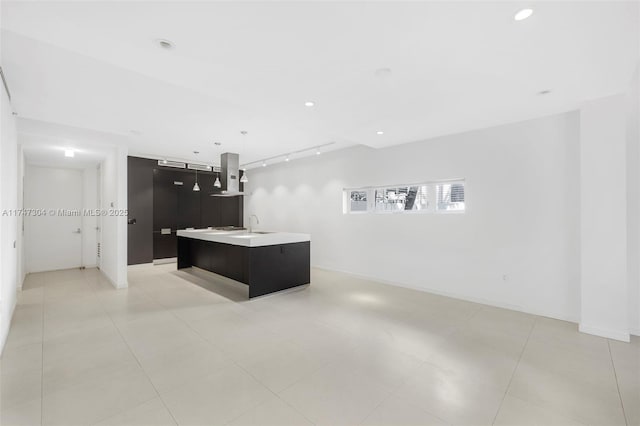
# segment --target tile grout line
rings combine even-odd
[[[129,351],[137,363],[143,373],[156,393],[157,397],[158,397],[176,425],[179,424],[168,407],[157,389],[140,362],[140,361],[131,347],[122,334],[119,328],[107,310],[104,306],[102,299],[96,290],[90,286],[89,286],[97,298],[103,311],[109,319]],[[92,424],[95,424],[113,417],[135,408],[142,406],[152,400],[153,398],[148,399],[150,400],[144,401],[137,405],[124,410],[116,414],[100,419]],[[148,297],[146,293],[144,297]]]
[[[492,422],[492,426],[495,423],[505,400],[508,392],[520,363],[529,341],[536,324],[537,324],[538,319],[534,317],[534,321],[529,331],[527,338],[518,358],[518,361],[513,371],[505,391]]]
[[[630,424],[629,423],[626,412],[624,406],[624,404],[620,390],[617,373],[611,350],[610,340],[608,339],[607,338],[607,343],[609,351],[610,359],[613,369],[614,375],[616,382],[616,386],[620,403],[625,421],[626,426]]]
[[[404,385],[411,379],[408,375],[405,379],[392,390],[390,391],[388,395],[367,414],[358,424],[361,425],[369,419],[374,412],[381,406],[386,402],[395,396],[399,389]],[[410,405],[416,407],[447,424],[451,424],[445,420],[431,412],[417,405],[412,403],[411,401],[406,401]],[[421,364],[416,369],[416,371],[420,369],[425,365],[433,365],[424,359]]]
[[[295,411],[311,424],[315,425],[315,423],[309,419],[302,413],[283,399],[269,387],[264,384],[248,371],[233,359],[230,356],[229,359],[234,365],[254,379],[258,383],[271,393],[277,398]],[[218,348],[218,346],[211,342],[190,325],[186,320],[177,315],[173,310],[158,302],[155,302],[170,312],[175,317],[206,342],[212,345],[216,348]],[[249,411],[247,410],[232,419],[225,424],[229,424]],[[260,406],[263,402],[262,400],[261,402],[251,407],[252,408]],[[310,374],[316,373],[321,367]],[[225,356],[229,356],[224,350]]]

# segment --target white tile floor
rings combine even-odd
[[[640,340],[626,344],[577,333],[577,325],[384,285],[328,271],[313,270],[312,285],[303,290],[246,301],[242,290],[222,279],[210,284],[204,275],[173,271],[175,265],[131,267],[128,290],[114,290],[97,270],[71,270],[29,275],[21,294],[1,365],[1,425],[226,425],[443,425],[609,425],[640,424]],[[200,286],[216,288],[215,293]]]

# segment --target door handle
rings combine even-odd
[[[80,228],[76,228],[78,229],[76,231],[72,231],[72,232],[77,234],[81,234],[81,232],[82,232]]]
[[[128,224],[131,225],[135,224],[137,223],[136,218],[132,218],[134,219],[128,219]]]

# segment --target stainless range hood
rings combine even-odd
[[[233,196],[244,195],[240,190],[240,185],[239,154],[233,153],[223,153],[221,156],[221,170],[220,174],[221,188],[221,193],[216,193],[210,195],[212,196]]]

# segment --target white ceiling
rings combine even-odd
[[[119,135],[132,153],[194,159],[192,150],[213,161],[222,150],[239,152],[243,163],[336,140],[332,150],[355,144],[383,147],[575,109],[582,101],[625,91],[639,59],[639,2],[528,2],[535,14],[525,21],[515,22],[512,15],[526,3],[518,2],[169,2],[2,2],[2,60],[11,91],[13,107],[23,119],[21,126],[31,127],[36,120]],[[159,37],[173,41],[176,48],[166,51],[153,44]],[[376,76],[379,68],[391,68],[390,76]],[[308,99],[317,103],[312,109],[303,105]],[[222,148],[214,148],[213,141],[223,142]],[[553,92],[543,96],[537,92],[547,89]],[[250,132],[243,139],[241,129]]]

